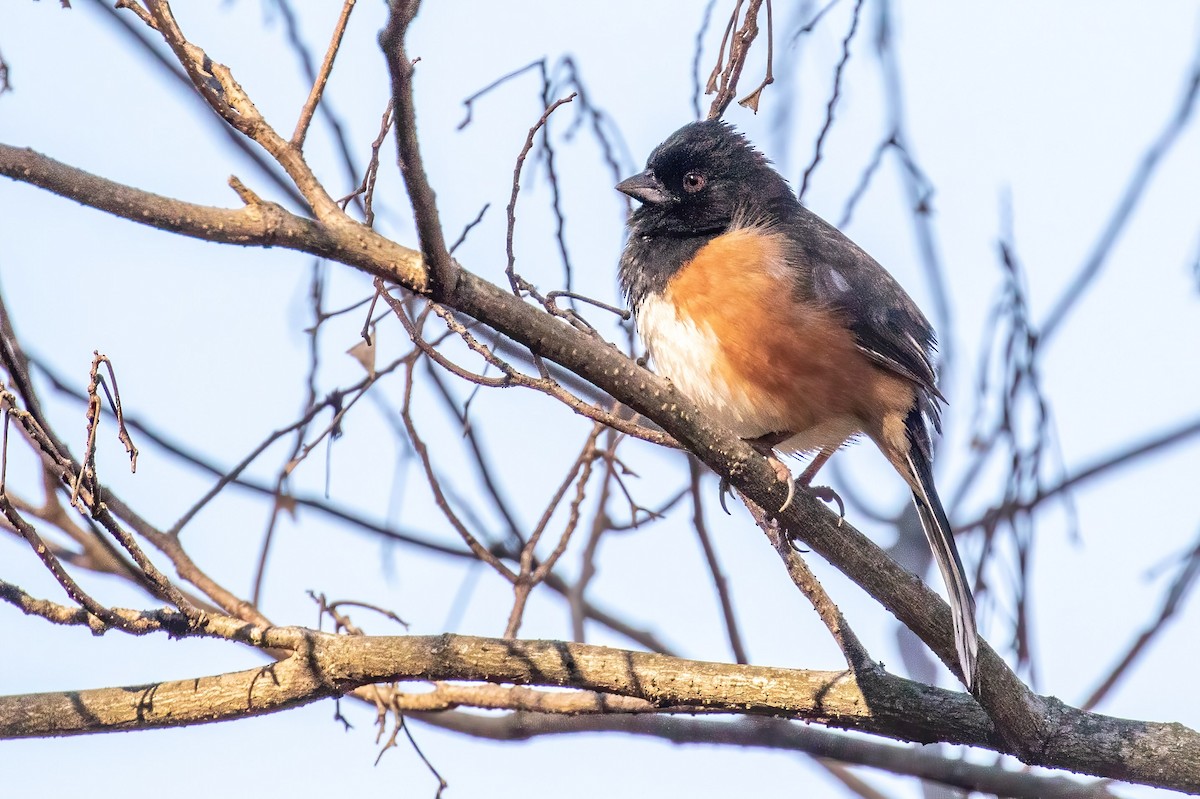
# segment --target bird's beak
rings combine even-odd
[[[650,204],[660,204],[668,201],[670,196],[661,182],[650,168],[643,172],[626,179],[616,185],[617,190],[643,203]]]

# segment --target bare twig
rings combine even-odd
[[[702,474],[698,463],[694,457],[689,457],[688,462],[690,474],[691,496],[693,507],[692,523],[701,544],[721,607],[730,646],[737,663],[750,663],[742,641],[729,588],[720,567],[714,547],[706,525],[701,494],[701,480]]]
[[[747,0],[737,0],[718,54],[717,62],[706,88],[707,93],[716,92],[707,116],[708,119],[717,119],[721,117],[736,95],[738,82],[751,46],[759,31],[757,19],[763,0],[748,0],[745,14],[740,28],[734,30],[743,4]],[[723,62],[724,50],[727,40],[729,48],[728,60]]]
[[[835,68],[833,87],[826,109],[825,121],[818,135],[812,160],[803,173],[798,194],[800,200],[804,199],[812,174],[821,160],[823,146],[834,121],[834,110],[841,95],[841,83],[844,70],[850,56],[850,45],[856,33],[864,0],[857,0],[852,15],[850,27],[842,42],[842,55]]]
[[[399,162],[415,217],[422,256],[431,273],[431,290],[435,298],[455,291],[459,278],[459,268],[450,257],[446,248],[434,193],[425,172],[417,135],[416,115],[413,88],[414,63],[407,54],[405,39],[407,31],[419,8],[420,0],[398,0],[389,5],[389,16],[387,25],[380,35],[380,42],[391,74],[393,106],[396,119],[396,138]]]
[[[500,513],[513,540],[523,545],[523,539],[519,525],[509,499],[501,489],[496,471],[475,428],[469,423],[465,409],[460,410],[449,388],[442,379],[435,367],[436,362],[431,357],[430,362],[429,376],[437,393],[443,400],[444,405],[461,427],[485,490],[490,498],[494,509]]]
[[[609,312],[621,318],[622,320],[627,321],[632,318],[632,312],[627,309],[618,307],[612,305],[576,292],[561,290],[556,290],[546,293],[545,298],[548,303],[553,303],[557,297],[564,296],[581,301],[593,306]]]
[[[1033,496],[1013,502],[1007,502],[987,511],[980,518],[955,526],[959,534],[994,525],[998,520],[1011,518],[1013,514],[1032,511],[1043,503],[1094,479],[1135,464],[1145,457],[1179,445],[1185,444],[1200,436],[1200,417],[1188,421],[1110,454],[1080,468],[1053,485],[1039,488]]]
[[[114,613],[93,598],[79,586],[73,578],[68,574],[55,554],[42,540],[35,529],[18,514],[7,494],[0,494],[0,512],[28,543],[38,557],[71,599],[77,603],[92,616],[99,620],[106,627],[111,627],[137,634],[148,631],[123,615]],[[103,632],[103,628],[90,625],[95,633]]]
[[[525,606],[532,590],[546,578],[565,550],[578,524],[581,506],[585,498],[585,490],[591,476],[593,462],[596,456],[596,441],[605,427],[599,423],[595,423],[585,442],[584,447],[549,502],[539,522],[522,548],[519,559],[520,571],[514,585],[514,603],[504,634],[504,638],[514,638],[519,630]],[[576,493],[569,505],[568,518],[558,543],[548,557],[535,567],[535,557],[537,544],[572,482],[576,482]]]
[[[950,377],[954,364],[956,338],[945,270],[940,258],[930,205],[934,190],[932,182],[919,167],[912,153],[906,133],[903,83],[892,25],[895,14],[890,5],[891,0],[885,0],[877,17],[878,27],[875,39],[879,67],[884,86],[888,117],[887,129],[891,132],[892,145],[889,151],[900,159],[901,174],[909,203],[911,220],[933,303],[932,319],[938,332],[940,357],[938,367],[939,380],[944,392],[953,384]]]
[[[0,96],[7,92],[12,91],[12,86],[10,80],[10,69],[8,64],[3,57],[2,53],[0,53]]]
[[[1045,317],[1040,329],[1044,339],[1049,339],[1055,334],[1067,316],[1086,294],[1087,290],[1103,268],[1118,239],[1160,164],[1189,124],[1200,93],[1200,49],[1194,56],[1193,68],[1187,78],[1183,94],[1165,126],[1144,154],[1113,213],[1084,264]]]
[[[435,502],[443,515],[478,559],[486,563],[509,582],[515,582],[517,575],[503,563],[470,532],[449,504],[433,466],[427,448],[417,432],[411,413],[411,403],[414,384],[413,363],[409,362],[406,369],[406,378],[403,404],[401,410],[401,416],[414,451],[418,455]],[[383,294],[389,302],[395,302],[389,295]]]
[[[258,457],[277,441],[287,435],[306,428],[316,416],[328,409],[335,410],[333,420],[323,433],[322,437],[332,431],[345,413],[380,378],[394,371],[411,359],[411,355],[398,359],[351,386],[331,394],[321,401],[313,403],[297,420],[286,426],[273,431],[237,464],[229,470],[221,470],[193,455],[184,453],[181,447],[168,441],[159,434],[150,434],[158,444],[179,455],[185,455],[189,461],[218,476],[218,481],[180,517],[167,533],[176,538],[188,523],[210,502],[227,487],[234,484],[257,491],[274,494],[275,490],[262,487],[242,479],[243,473]],[[313,505],[313,501],[296,498],[297,502]],[[65,385],[58,383],[60,390],[68,390]],[[343,399],[347,396],[352,397],[348,402]],[[145,431],[145,425],[138,424],[140,428]],[[308,446],[309,451],[314,446],[314,442]]]
[[[305,446],[305,437],[308,430],[308,422],[295,428],[295,436],[290,453],[276,477],[272,504],[266,531],[263,538],[252,584],[251,601],[256,606],[261,604],[262,588],[266,573],[267,563],[281,511],[294,507],[285,494],[291,472],[307,455],[311,448]],[[312,408],[317,404],[317,374],[319,367],[319,338],[323,321],[322,303],[324,285],[322,264],[319,260],[313,263],[309,295],[314,321],[313,325],[307,330],[309,359],[304,399],[301,407]],[[335,429],[346,409],[338,395],[331,403],[335,410],[335,424],[329,429]],[[343,13],[349,13],[345,7]]]
[[[774,50],[773,15],[773,8],[771,0],[766,0],[767,16],[767,50],[765,74],[761,83],[748,95],[739,101],[739,105],[748,108],[753,112],[757,114],[762,93],[765,88],[774,82],[773,69]]]
[[[490,207],[490,203],[485,203],[480,210],[477,216],[465,226],[459,237],[451,246],[449,251],[451,255],[464,243],[471,230],[481,223],[485,214]]]
[[[698,121],[701,117],[700,99],[702,92],[702,87],[700,79],[700,66],[703,54],[704,39],[711,21],[713,10],[716,4],[716,0],[707,0],[700,25],[695,38],[692,65],[693,87],[692,99],[693,115]]]
[[[473,108],[476,101],[510,80],[536,68],[540,70],[543,84],[548,83],[546,61],[544,57],[512,71],[498,78],[466,98],[462,101],[466,111],[464,119],[459,123],[457,129],[461,130],[467,127],[473,120]]]
[[[138,451],[132,440],[126,427],[120,401],[120,395],[111,361],[96,350],[89,373],[88,398],[86,416],[86,434],[85,454],[82,467],[74,479],[70,504],[77,505],[80,487],[85,481],[95,479],[95,469],[96,440],[101,412],[100,389],[103,389],[118,425],[119,439],[125,447],[130,459],[132,472],[136,472]],[[108,385],[98,371],[102,363],[107,367],[109,378],[113,388],[109,391]]]
[[[345,0],[324,59],[316,76],[312,83],[311,91],[302,109],[290,142],[292,146],[298,149],[302,148],[313,116],[320,101],[333,66],[334,60],[340,47],[349,17],[355,5],[355,0]]]
[[[371,154],[366,172],[362,181],[355,191],[337,201],[344,210],[352,199],[363,196],[363,204],[364,224],[368,227],[373,227],[374,217],[373,203],[380,159],[380,153],[385,139],[393,124],[393,105],[390,98],[381,119],[379,132],[371,147]]]
[[[572,639],[582,643],[586,638],[584,605],[586,592],[596,573],[595,560],[601,539],[611,528],[611,521],[608,514],[608,506],[616,464],[614,448],[615,444],[615,434],[610,430],[607,439],[607,447],[604,457],[604,468],[600,482],[600,488],[594,511],[587,541],[579,558],[579,573],[574,584],[570,586],[566,595],[571,611]]]
[[[106,620],[84,608],[75,608],[31,596],[16,585],[0,580],[0,599],[14,606],[27,615],[37,616],[57,625],[70,626],[87,626],[95,636],[114,628],[137,635],[153,632],[167,628],[166,617],[187,624],[181,615],[170,611],[139,611],[121,608],[102,608],[108,615]],[[112,623],[115,619],[120,623]]]
[[[528,292],[537,296],[536,290],[515,272],[515,253],[513,240],[515,227],[515,210],[520,188],[520,178],[524,163],[533,146],[536,135],[546,124],[551,114],[560,106],[570,102],[577,96],[573,93],[548,105],[534,126],[530,128],[524,144],[518,155],[514,169],[510,199],[506,210],[507,218],[506,250],[507,256],[507,264],[505,272],[514,293],[519,296],[523,292]]]
[[[290,0],[273,0],[283,20],[287,42],[295,52],[302,74],[311,87],[318,83],[317,69],[313,55],[305,42],[299,21]],[[316,105],[316,109],[324,118],[330,127],[348,183],[352,183],[357,180],[358,170],[355,164],[350,143],[343,122],[332,110],[330,103],[323,102]],[[363,202],[357,202],[360,208],[365,210]]]
[[[841,612],[807,565],[788,536],[763,510],[752,502],[748,502],[746,506],[783,561],[794,584],[806,597],[830,632],[854,674],[861,680],[866,676],[878,674],[881,670],[871,659],[866,649],[846,621]]]
[[[857,204],[865,194],[868,187],[873,177],[882,163],[883,157],[889,148],[897,145],[894,131],[890,136],[879,144],[861,175],[859,181],[846,200],[842,215],[837,225],[839,229],[846,229],[851,221],[853,212]]]
[[[804,35],[812,32],[816,27],[824,16],[838,4],[841,0],[829,0],[810,20],[810,21],[796,30],[790,39],[789,44],[794,44]]]
[[[577,413],[595,421],[599,421],[617,430],[654,443],[673,447],[678,446],[667,434],[639,425],[635,421],[585,401],[548,376],[536,378],[525,374],[495,355],[490,348],[478,341],[453,313],[436,304],[431,307],[453,333],[458,334],[471,351],[483,357],[487,363],[500,371],[503,377],[493,378],[469,372],[445,357],[418,335],[396,299],[385,293],[385,297],[423,353],[454,374],[482,386],[495,387],[521,386],[533,389],[557,399]],[[377,282],[377,289],[384,290],[382,282]]]
[[[1122,657],[1080,707],[1085,710],[1090,710],[1097,706],[1130,671],[1133,665],[1151,642],[1165,629],[1187,595],[1196,585],[1200,570],[1200,540],[1198,540],[1187,555],[1183,558],[1180,570],[1167,591],[1158,614],[1131,643]]]

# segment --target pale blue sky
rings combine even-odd
[[[1200,38],[1200,20],[1192,3],[898,3],[896,13],[910,144],[936,188],[934,223],[952,297],[958,358],[938,475],[947,495],[970,457],[971,385],[985,316],[1002,278],[995,253],[1003,195],[1012,195],[1017,246],[1039,321],[1090,251],[1142,154],[1176,108]],[[82,386],[94,348],[114,359],[126,409],[227,465],[297,415],[303,392],[308,261],[287,251],[234,250],[133,226],[9,180],[0,182],[0,283],[24,344]],[[449,240],[489,201],[493,207],[458,255],[467,268],[503,281],[504,219],[514,158],[541,107],[530,75],[476,103],[474,125],[457,133],[464,98],[501,74],[539,57],[572,54],[593,100],[618,123],[637,170],[652,146],[691,117],[691,51],[704,3],[427,3],[413,30],[422,143]],[[1200,297],[1192,269],[1200,253],[1200,133],[1193,123],[1161,168],[1093,290],[1047,351],[1043,366],[1068,473],[1126,443],[1195,417],[1200,407]],[[234,207],[231,172],[268,197],[272,188],[227,145],[211,119],[134,51],[91,1],[65,13],[50,1],[0,5],[0,48],[15,91],[0,97],[0,138],[123,182],[195,202]],[[357,728],[344,734],[329,702],[267,718],[193,729],[0,744],[0,778],[13,796],[67,795],[208,797],[244,785],[311,796],[389,791],[432,797],[435,785],[404,745],[374,767],[373,711],[346,707]],[[1040,690],[1079,703],[1156,609],[1166,582],[1146,575],[1193,542],[1200,520],[1194,496],[1200,449],[1191,445],[1079,491],[1080,541],[1069,541],[1060,511],[1039,516],[1033,590]],[[458,796],[844,795],[803,757],[595,735],[495,746],[418,727],[418,739]],[[266,590],[265,611],[279,623],[312,623],[308,588],[393,607],[419,633],[440,632],[460,569],[305,515],[282,526]],[[55,629],[0,605],[0,633],[7,642],[0,694],[131,684],[246,668],[258,662],[254,653],[217,643]],[[605,541],[593,596],[697,658],[729,658],[699,547],[682,518]],[[744,512],[723,516],[710,517],[754,663],[839,669],[839,654]],[[277,24],[258,2],[176,4],[183,30],[234,72],[267,117],[289,132],[306,92]],[[549,401],[512,391],[480,394],[472,412],[531,520],[586,434],[584,424]],[[791,84],[767,89],[759,118],[735,107],[729,114],[797,185],[819,129],[852,3],[843,1],[787,58],[799,60]],[[834,222],[885,130],[879,71],[870,44],[877,20],[868,2],[831,135],[806,202]],[[569,242],[581,291],[613,301],[624,207],[584,130],[559,152]],[[403,488],[386,422],[363,407],[332,452],[331,497],[368,515],[445,533],[415,485]],[[1194,598],[1100,711],[1200,728],[1200,700],[1169,689],[1199,656]],[[383,21],[383,3],[358,4],[328,94],[363,162],[389,92],[375,36]],[[184,536],[192,557],[235,591],[248,592],[267,509],[233,492],[199,516]],[[893,272],[926,310],[931,308],[897,172],[889,163],[861,203],[847,232]],[[111,435],[99,450],[100,475],[156,524],[169,525],[211,484],[148,444],[132,478]],[[561,282],[544,184],[527,173],[517,232],[518,270],[545,289]],[[815,556],[812,563],[876,658],[899,669],[892,619]],[[905,490],[870,446],[841,453],[842,475],[888,510],[899,508]],[[478,583],[459,631],[497,636],[509,611],[509,590],[488,576]],[[355,342],[360,317],[334,321],[324,337],[322,390],[359,380],[360,368],[341,353]],[[21,543],[0,536],[1,575],[39,596],[61,599],[60,590]],[[406,245],[415,241],[395,168],[384,167],[378,190],[388,200],[379,227]],[[675,459],[637,444],[628,449],[649,496],[680,480]],[[1002,652],[1012,630],[1001,561],[990,579],[1002,595],[981,603],[981,630]],[[530,637],[568,636],[568,615],[558,602],[536,595],[522,633]],[[309,48],[320,54],[340,3],[300,4]],[[335,195],[348,189],[318,121],[307,151]],[[369,281],[345,268],[331,268],[329,308],[367,296]],[[48,393],[52,415],[76,449],[83,437],[83,409]],[[454,468],[459,431],[438,412],[426,413],[427,438],[450,441],[440,465]],[[148,601],[120,583],[82,576],[103,602],[141,607]],[[319,493],[325,485],[324,451],[295,474],[299,487]],[[960,509],[966,519],[998,494],[998,473]],[[916,796],[912,782],[861,772],[894,796]],[[253,471],[268,480],[287,455],[272,449]],[[381,347],[398,352],[403,331],[386,326]],[[796,125],[786,139],[771,128],[785,109]],[[778,3],[780,38],[796,20]],[[887,545],[888,529],[852,518]],[[1162,792],[1122,786],[1120,796],[1151,797]],[[392,632],[384,621],[359,619],[372,632]],[[718,9],[708,38],[712,48],[725,10]],[[960,544],[972,564],[980,541]],[[753,86],[760,66],[748,66],[743,85]]]

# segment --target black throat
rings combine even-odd
[[[635,224],[623,252],[618,275],[621,288],[630,307],[636,313],[646,296],[662,293],[673,276],[684,266],[706,245],[725,231],[721,229],[691,233],[686,235],[652,235],[639,233]]]

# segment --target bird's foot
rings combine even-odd
[[[792,504],[795,494],[795,483],[790,470],[787,466],[774,452],[774,448],[792,436],[791,432],[781,431],[766,434],[752,439],[745,439],[757,452],[765,457],[774,470],[778,480],[787,484],[788,488],[787,496],[782,506],[778,509],[777,513],[782,513]]]
[[[777,479],[787,484],[788,489],[788,493],[785,501],[776,513],[782,513],[790,506],[794,499],[795,493],[795,482],[790,471],[784,463],[777,457],[773,455],[768,456],[768,460],[775,472]]]
[[[828,486],[815,486],[807,485],[803,487],[811,494],[818,499],[826,503],[836,503],[839,511],[839,519],[838,526],[841,527],[845,517],[845,503],[835,490]]]
[[[791,504],[795,495],[795,484],[790,471],[784,463],[770,451],[763,453],[773,469],[778,480],[788,485],[788,493],[785,501],[776,513],[783,513]],[[721,478],[719,486],[719,499],[720,505],[727,515],[731,515],[726,503],[726,497],[731,491],[730,482],[725,478]]]

